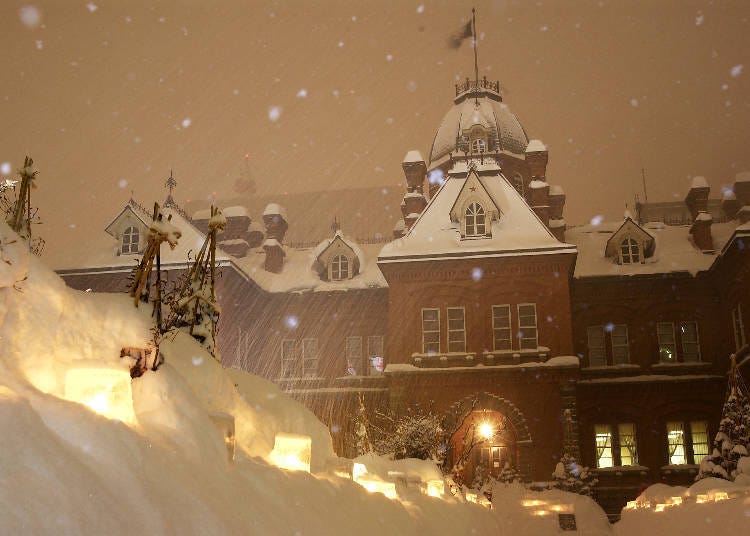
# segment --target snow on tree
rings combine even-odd
[[[37,210],[31,206],[31,190],[36,188],[35,180],[39,171],[33,171],[33,160],[26,155],[23,166],[18,172],[21,178],[20,182],[7,179],[0,185],[0,207],[5,214],[7,225],[27,242],[30,251],[39,256],[44,246],[44,239],[32,237],[32,225],[40,222],[36,216]],[[16,196],[12,199],[8,196],[11,191]]]
[[[390,455],[395,459],[414,458],[442,462],[445,455],[445,434],[440,417],[418,406],[408,409],[404,415],[396,416],[389,414],[379,414],[380,418],[385,421],[383,426],[373,427],[378,435],[373,445],[377,453]]]
[[[516,482],[520,482],[520,473],[515,467],[511,466],[509,462],[506,462],[503,469],[498,476],[497,481],[504,484],[511,484]]]
[[[168,298],[172,311],[166,329],[173,327],[184,328],[209,351],[214,358],[220,361],[216,349],[216,327],[221,310],[217,300],[215,290],[216,268],[215,253],[218,233],[224,231],[227,221],[220,209],[212,206],[206,239],[187,273],[183,276],[174,294]]]
[[[592,496],[595,487],[598,481],[588,467],[581,466],[577,461],[574,456],[566,452],[562,456],[555,469],[552,474],[553,480],[553,487],[562,490],[588,496]]]
[[[372,443],[370,440],[368,431],[369,423],[364,402],[363,397],[360,393],[358,407],[353,419],[353,429],[355,456],[360,456],[372,452],[373,448]]]
[[[728,383],[727,393],[723,407],[718,431],[714,439],[712,453],[701,461],[700,470],[695,480],[699,480],[708,477],[715,477],[733,481],[738,473],[738,462],[743,458],[747,457],[750,446],[750,396],[739,372],[736,362],[736,356],[732,354]]]

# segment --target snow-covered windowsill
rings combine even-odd
[[[603,468],[598,468],[594,470],[596,473],[601,474],[621,476],[626,473],[631,474],[637,473],[642,476],[647,475],[649,470],[649,467],[637,465],[632,465],[628,466],[619,466]]]
[[[700,466],[696,464],[681,464],[679,465],[665,465],[660,468],[662,474],[681,473],[696,474]]]
[[[709,362],[674,362],[672,363],[656,363],[652,365],[651,364],[651,368],[657,370],[672,370],[689,369],[691,370],[704,368],[709,370],[712,364]]]

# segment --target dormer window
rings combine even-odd
[[[471,142],[471,153],[474,154],[486,153],[486,142],[483,138],[479,138],[475,139]]]
[[[139,231],[137,227],[133,226],[128,226],[125,230],[122,236],[122,240],[121,251],[122,254],[133,254],[138,253],[139,249]]]
[[[635,264],[640,262],[641,256],[640,247],[636,240],[630,238],[626,238],[621,243],[621,264]]]
[[[470,237],[478,237],[486,235],[486,225],[485,212],[483,208],[479,203],[473,202],[467,208],[465,214],[465,236]]]
[[[349,259],[344,255],[336,255],[332,260],[330,266],[330,279],[334,281],[339,281],[349,279]]]

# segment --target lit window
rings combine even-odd
[[[675,337],[673,322],[659,322],[657,325],[657,334],[659,349],[659,361],[662,363],[673,363],[677,361]]]
[[[382,373],[384,368],[383,335],[376,335],[374,336],[368,336],[367,340],[368,354],[368,373],[371,375],[378,375]]]
[[[697,323],[694,321],[684,321],[680,323],[680,333],[683,356],[683,360],[686,362],[696,362],[700,361],[700,350]]]
[[[122,239],[122,245],[121,250],[122,254],[129,254],[138,253],[139,247],[139,232],[138,228],[134,226],[129,226],[131,227],[127,227],[123,234]]]
[[[638,460],[636,444],[635,427],[634,423],[621,423],[616,425],[602,424],[595,425],[595,435],[597,462],[597,468],[604,468],[618,466],[623,466],[638,465]]]
[[[511,336],[511,320],[510,305],[492,305],[492,316],[493,338],[494,339],[493,348],[496,351],[512,349]]]
[[[281,342],[281,378],[293,377],[295,372],[296,364],[295,340],[285,339]]]
[[[475,139],[471,142],[471,151],[473,154],[484,153],[486,152],[486,143],[484,139],[479,138]]]
[[[465,311],[463,307],[458,308],[447,308],[448,322],[448,352],[466,352],[465,321]]]
[[[709,453],[707,421],[694,421],[686,422],[674,421],[667,423],[668,460],[670,465],[699,464],[704,457]]]
[[[423,353],[428,354],[440,353],[440,315],[439,309],[431,308],[422,310],[422,324],[423,346]]]
[[[465,213],[465,235],[468,237],[484,236],[486,234],[485,213],[481,205],[477,203],[471,203]]]
[[[746,340],[743,320],[741,308],[741,304],[738,303],[736,307],[732,311],[733,326],[734,330],[736,350],[738,350],[746,344]]]
[[[626,238],[621,243],[621,264],[634,264],[640,262],[640,249],[638,244],[633,238]]]
[[[338,281],[350,278],[349,277],[349,259],[344,255],[336,255],[331,262],[330,275],[330,279],[334,281]]]
[[[318,375],[318,341],[314,338],[302,339],[302,354],[303,376],[306,377],[314,377]]]
[[[346,340],[345,351],[346,349],[347,371],[349,375],[361,375],[366,373],[366,369],[362,365],[362,337],[354,336],[352,337],[347,337]]]
[[[518,304],[519,332],[518,336],[520,349],[537,349],[538,345],[537,320],[536,309],[536,304],[531,303],[527,304]]]

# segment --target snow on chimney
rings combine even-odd
[[[403,230],[399,229],[398,232],[405,233],[410,228],[427,205],[427,201],[423,192],[424,182],[427,170],[425,162],[420,152],[416,150],[411,150],[406,155],[402,163],[402,167],[404,171],[407,183],[407,191],[401,204],[401,208],[404,224]],[[394,235],[398,231],[394,228]]]
[[[691,214],[691,219],[695,220],[699,213],[708,211],[708,199],[710,191],[710,188],[705,178],[701,176],[697,176],[692,179],[691,187],[685,198],[685,202]]]
[[[288,227],[286,212],[283,207],[275,203],[272,203],[267,205],[263,213],[263,219],[266,230],[266,237],[263,243],[263,248],[265,252],[265,258],[264,269],[269,272],[280,273],[283,268],[285,253],[283,246],[283,240]]]
[[[701,211],[696,216],[690,229],[690,233],[696,246],[704,253],[711,254],[715,252],[711,233],[712,217],[707,211]]]

